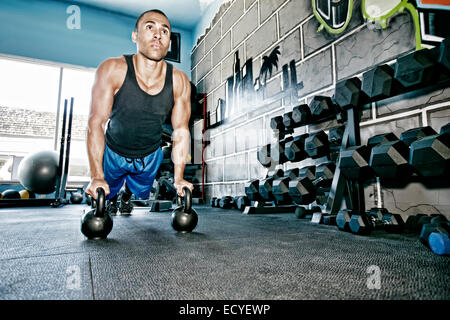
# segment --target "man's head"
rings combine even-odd
[[[137,44],[137,51],[149,59],[159,61],[165,57],[170,47],[170,38],[171,28],[170,23],[166,15],[161,11],[156,9],[152,9],[141,14],[138,18],[135,25],[135,30],[132,34],[132,40]]]

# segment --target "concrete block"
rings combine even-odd
[[[330,86],[332,83],[331,49],[327,49],[313,57],[300,63],[297,67],[297,82],[303,81],[303,88],[299,90],[299,97],[302,97],[310,93],[321,89]]]
[[[339,80],[364,71],[376,65],[393,59],[399,55],[415,49],[414,27],[409,13],[406,13],[395,16],[391,21],[387,29],[378,31],[374,31],[364,28],[341,41],[336,44],[336,54],[337,76]]]
[[[236,155],[224,158],[224,163],[226,169],[224,173],[224,181],[247,180],[248,176],[247,172],[248,164],[247,153]]]
[[[191,55],[191,66],[194,67],[195,67],[204,56],[205,54],[205,50],[204,41],[203,41],[199,43],[199,44],[194,50]]]
[[[211,92],[219,86],[221,82],[221,66],[219,65],[214,68],[205,78],[204,85],[205,83],[204,88],[205,92]]]
[[[265,1],[260,1],[260,22],[262,23],[282,5],[287,0],[263,0]]]
[[[222,135],[224,135],[223,139],[224,145],[224,154],[226,155],[230,155],[235,153],[235,129],[230,129],[232,130],[228,130]]]
[[[212,61],[213,65],[217,65],[221,62],[224,57],[230,53],[231,49],[231,31],[230,31],[225,34],[225,35],[217,44],[213,49],[212,54]]]
[[[217,43],[220,40],[221,36],[221,23],[219,20],[219,23],[215,24],[205,37],[205,53],[208,53]]]
[[[245,10],[248,10],[256,1],[257,0],[245,0]]]
[[[257,6],[253,6],[236,24],[232,29],[232,49],[236,48],[238,44],[239,44],[251,33],[258,27],[258,19]],[[224,33],[229,29],[224,27]],[[225,25],[225,22],[222,24]]]
[[[228,31],[231,27],[244,13],[244,0],[236,0],[222,17],[222,29],[224,33]]]
[[[211,182],[223,182],[223,159],[209,161],[207,161],[206,174],[206,182],[210,183]]]
[[[273,44],[278,40],[277,36],[276,27],[276,18],[277,17],[273,16],[260,27],[246,42],[246,53],[247,57],[255,57]]]
[[[312,10],[311,1],[307,1],[289,0],[287,4],[278,12],[279,18],[280,37],[284,36],[284,35],[290,31],[297,25],[313,14]]]
[[[208,53],[205,57],[197,66],[197,78],[198,80],[203,78],[211,69],[212,68],[212,64],[211,53]]]
[[[263,139],[263,121],[262,117],[252,121],[244,125],[236,127],[236,152],[239,152],[257,147],[257,146],[262,145]]]

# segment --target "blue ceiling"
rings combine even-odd
[[[217,2],[217,0],[134,0],[71,0],[70,2],[77,4],[84,4],[103,9],[137,17],[141,13],[150,9],[158,9],[164,12],[168,17],[172,25],[183,29],[192,30],[196,28],[198,22],[202,19],[203,15],[207,10],[210,5]]]

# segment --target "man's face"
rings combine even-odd
[[[152,60],[159,61],[165,57],[170,47],[170,23],[166,17],[156,12],[149,12],[142,17],[139,22],[137,31],[132,33],[132,40],[136,43],[138,52],[142,53],[143,55]]]

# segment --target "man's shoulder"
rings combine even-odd
[[[115,57],[109,58],[105,60],[101,63],[97,69],[97,78],[102,80],[106,83],[111,84],[113,88],[119,88],[122,84],[124,80],[125,76],[127,72],[127,64],[123,56],[121,57]]]
[[[99,65],[98,69],[109,70],[111,71],[114,70],[126,69],[127,65],[124,55],[119,57],[112,57],[105,60]]]
[[[187,75],[182,71],[178,69],[174,66],[173,67],[173,74],[174,80],[188,80],[189,82]]]
[[[173,82],[175,86],[182,86],[189,85],[189,80],[186,74],[182,71],[178,69],[174,66],[173,69]]]

